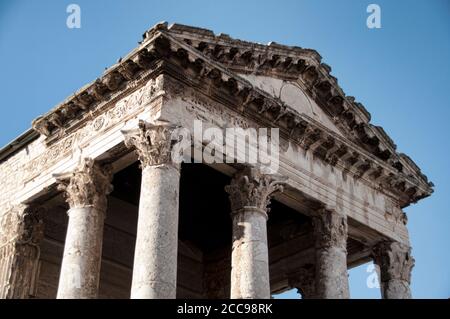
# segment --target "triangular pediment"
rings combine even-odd
[[[259,75],[247,74],[238,74],[253,84],[256,87],[264,91],[273,97],[278,99],[299,113],[307,116],[315,120],[334,132],[345,138],[345,132],[342,132],[333,122],[330,118],[304,90],[297,82],[291,81]]]
[[[425,193],[432,192],[432,185],[422,173],[417,165],[407,156],[396,151],[396,145],[381,127],[370,123],[371,118],[370,114],[361,103],[355,101],[354,97],[346,95],[337,83],[337,79],[331,75],[331,67],[324,63],[319,53],[314,50],[277,44],[272,42],[267,45],[234,39],[226,34],[215,35],[212,31],[178,24],[173,24],[165,31],[175,38],[190,46],[194,50],[205,58],[219,64],[231,72],[248,81],[255,87],[278,99],[296,111],[307,116],[320,123],[325,127],[372,155],[379,160],[389,164],[401,174],[417,180],[422,186]]]
[[[314,119],[341,136],[366,148],[365,143],[360,143],[356,135],[337,118],[331,108],[324,108],[318,97],[301,75],[309,68],[314,65],[323,68],[328,75],[331,70],[329,66],[321,63],[321,57],[315,50],[292,47],[272,43],[265,45],[234,39],[225,34],[215,35],[212,31],[178,24],[170,25],[168,30],[171,35],[187,44],[193,49],[202,54],[205,58],[220,64],[238,76],[248,80],[253,86],[262,90],[274,97],[279,99],[297,111]],[[369,123],[370,115],[360,103],[355,103],[359,117],[363,117],[361,121]],[[340,88],[336,87],[334,94],[337,96],[344,95]],[[395,152],[395,144],[385,146]],[[348,106],[353,106],[354,99],[350,97],[351,101]],[[335,78],[330,76],[331,82],[338,82]],[[329,83],[330,88],[337,83]]]

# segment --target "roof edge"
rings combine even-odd
[[[0,163],[7,159],[10,156],[21,149],[26,145],[38,138],[40,134],[31,128],[28,129],[28,130],[24,132],[16,138],[12,140],[12,141],[8,143],[0,149]]]

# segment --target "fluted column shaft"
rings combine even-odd
[[[60,189],[63,189],[70,207],[68,214],[69,218],[57,295],[57,299],[92,299],[98,297],[103,237],[103,228],[107,205],[106,196],[111,190],[111,175],[109,167],[102,167],[90,159],[84,159],[73,173],[57,176],[60,183]]]
[[[316,297],[322,299],[342,299],[349,298],[349,289],[347,265],[347,220],[346,216],[332,211],[323,210],[313,217],[314,232],[315,238],[316,262]]]
[[[380,273],[381,293],[383,299],[411,299],[410,283],[412,267],[413,269],[415,260],[411,255],[411,249],[409,246],[393,241],[384,241],[374,247],[373,252],[374,262],[380,267]]]
[[[138,129],[124,132],[126,145],[135,149],[139,157],[142,168],[142,179],[137,232],[131,293],[131,299],[171,299],[176,298],[177,275],[178,225],[179,193],[179,182],[180,178],[179,165],[173,163],[171,158],[172,140],[171,135],[175,127],[168,124],[153,125],[141,121]]]
[[[270,298],[270,285],[268,253],[267,236],[267,206],[269,205],[271,196],[276,192],[283,190],[279,180],[269,175],[262,174],[255,168],[247,167],[238,172],[234,177],[231,183],[226,189],[230,196],[233,224],[232,262],[231,279],[231,298],[236,299],[266,299]]]

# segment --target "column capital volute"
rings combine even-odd
[[[316,248],[325,248],[336,247],[346,249],[346,246],[348,234],[348,230],[347,219],[346,215],[331,209],[320,209],[311,217],[314,231],[315,243]]]
[[[125,146],[129,148],[133,148],[136,152],[143,168],[150,166],[154,166],[166,164],[170,164],[178,168],[178,165],[172,161],[172,149],[174,145],[178,140],[174,134],[175,130],[179,128],[179,126],[166,121],[159,121],[152,123],[140,120],[137,129],[123,130]]]
[[[411,246],[395,241],[389,240],[385,240],[378,243],[372,247],[372,256],[375,263],[380,267],[381,277],[381,281],[388,281],[392,279],[404,280],[410,283],[412,267],[414,267],[415,261],[411,254]]]
[[[106,198],[108,194],[110,194],[113,188],[111,183],[112,177],[112,167],[109,165],[101,165],[91,158],[83,158],[72,172],[53,175],[58,183],[58,189],[64,192],[65,198],[71,209],[75,208],[94,207],[103,209],[106,208]]]
[[[237,171],[233,177],[230,184],[225,187],[225,190],[229,195],[231,206],[231,210],[233,214],[247,211],[252,208],[255,212],[260,212],[266,215],[269,211],[268,206],[273,195],[278,192],[282,192],[283,190],[286,179],[280,175],[263,173],[258,167],[249,166],[245,166]]]

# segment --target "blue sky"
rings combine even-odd
[[[3,110],[0,119],[0,144],[4,145],[30,127],[31,120],[48,110],[87,83],[95,79],[109,66],[137,45],[144,31],[159,21],[177,22],[211,29],[218,33],[226,33],[234,37],[263,43],[274,42],[316,49],[333,69],[332,74],[337,77],[346,94],[355,96],[372,113],[372,122],[383,127],[398,145],[398,150],[409,154],[436,185],[434,195],[406,209],[416,265],[413,272],[412,292],[415,298],[450,298],[450,213],[449,209],[450,183],[450,131],[448,123],[450,116],[450,1],[428,0],[402,1],[349,1],[232,1],[143,1],[107,0],[38,1],[0,0],[0,104]],[[366,265],[350,271],[351,296],[357,298],[380,298],[379,290],[367,288],[366,281],[368,274]],[[66,24],[66,8],[71,2],[81,6],[81,29],[67,29]],[[367,29],[366,24],[366,8],[371,2],[381,6],[381,29]],[[284,297],[293,297],[292,292]]]

